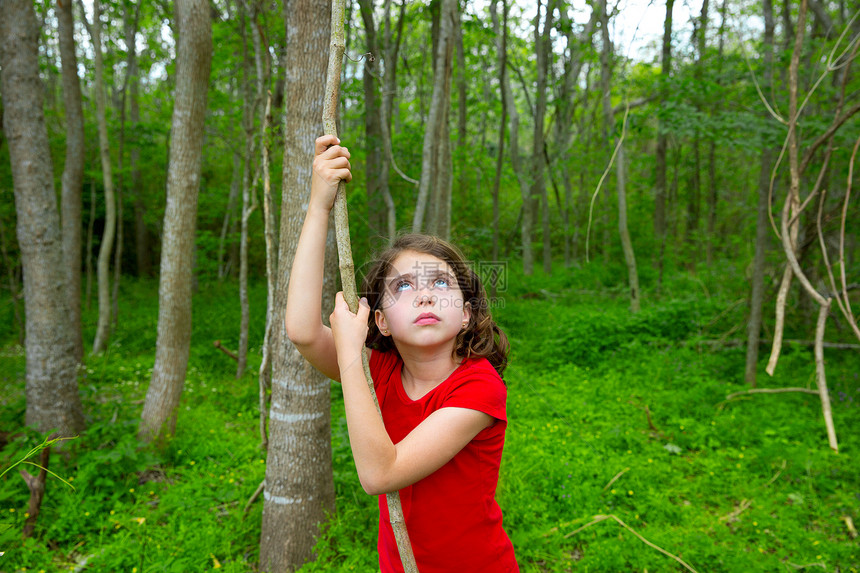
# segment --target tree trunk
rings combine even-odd
[[[136,260],[138,277],[148,277],[152,275],[152,261],[149,234],[145,220],[146,209],[144,200],[140,166],[140,145],[135,145],[130,152],[131,192],[134,199],[135,239]],[[129,54],[129,80],[130,84],[129,121],[133,130],[138,130],[140,122],[139,97],[139,68],[136,50],[131,50]]]
[[[387,218],[387,236],[389,244],[393,243],[396,232],[396,207],[390,192],[389,181],[389,167],[393,167],[401,176],[413,183],[415,182],[404,175],[397,166],[393,156],[391,137],[391,123],[393,103],[397,85],[396,80],[397,60],[402,37],[402,31],[405,20],[405,0],[401,0],[400,13],[397,24],[397,34],[394,40],[391,36],[392,29],[390,16],[392,0],[386,0],[384,8],[385,18],[384,47],[384,61],[385,69],[383,81],[382,100],[380,111],[381,131],[383,142],[384,152],[380,170],[381,177],[380,186],[386,206]]]
[[[386,153],[383,140],[382,110],[377,82],[380,72],[377,59],[364,57],[363,81],[365,113],[365,147],[366,151],[365,172],[365,182],[368,214],[367,216],[370,238],[373,243],[376,238],[388,235],[386,202],[383,187],[383,167],[385,171],[385,185],[387,189],[387,161],[382,160]],[[367,50],[375,56],[379,54],[379,50],[371,0],[359,0],[359,6],[364,25]]]
[[[200,182],[207,94],[212,56],[212,27],[209,3],[204,0],[177,0],[175,6],[178,35],[175,99],[172,122],[170,158],[167,180],[167,203],[164,220],[159,293],[159,313],[155,363],[142,414],[139,437],[148,442],[158,436],[175,433],[176,412],[184,383],[190,349],[191,324],[192,270],[198,193]]]
[[[463,38],[462,19],[459,8],[454,11],[455,16],[454,25],[455,49],[457,64],[457,74],[456,78],[458,93],[458,109],[456,149],[458,149],[459,165],[458,193],[463,194],[468,187],[467,178],[467,162],[463,161],[467,134],[467,119],[468,99],[467,90],[465,52]],[[479,149],[483,150],[485,146],[481,145]]]
[[[241,184],[242,170],[242,155],[237,151],[233,151],[233,168],[231,182],[230,191],[219,238],[218,259],[218,275],[219,279],[223,279],[232,270],[229,261],[225,262],[225,256],[228,245],[228,232],[231,228],[232,222],[235,217],[236,208]]]
[[[71,0],[58,2],[57,16],[58,20],[60,53],[62,61],[63,91],[66,115],[66,155],[62,180],[62,227],[64,266],[68,275],[68,296],[75,357],[79,363],[83,358],[83,345],[81,323],[81,266],[82,244],[82,191],[85,157],[84,126],[81,91],[74,39],[74,23]]]
[[[290,102],[284,123],[285,132],[292,135],[285,140],[277,291],[274,301],[272,341],[272,390],[269,420],[269,440],[260,548],[260,571],[278,572],[295,570],[312,557],[313,547],[320,532],[319,526],[335,508],[330,435],[330,381],[301,357],[286,335],[283,319],[291,267],[307,204],[315,138],[323,133],[322,110],[328,54],[330,3],[313,0],[293,0],[284,10],[286,33],[286,69],[285,100]],[[334,287],[333,274],[327,270],[323,309],[331,308]],[[336,257],[329,247],[327,258],[329,270]]]
[[[0,4],[0,60],[4,117],[4,133],[9,145],[17,218],[17,234],[23,268],[26,324],[26,424],[42,432],[57,429],[63,435],[73,435],[83,430],[85,425],[77,385],[77,362],[69,308],[67,277],[58,209],[54,186],[49,144],[43,109],[43,85],[39,77],[38,48],[38,31],[32,2],[28,0],[3,0]]]
[[[493,236],[491,261],[499,261],[499,220],[500,214],[499,195],[504,157],[504,149],[507,114],[506,90],[502,89],[500,93],[501,101],[501,116],[500,120],[495,174],[492,193],[493,203],[493,224],[492,228]],[[499,75],[499,84],[503,86],[505,77],[507,61],[507,8],[503,7],[504,13],[501,39],[497,51],[497,68]],[[490,6],[496,31],[498,33],[498,23],[495,11],[496,1],[492,0]],[[497,281],[490,281],[490,296],[496,297]]]
[[[85,248],[85,269],[86,275],[85,304],[87,311],[91,309],[93,273],[92,248],[94,234],[95,212],[96,197],[95,188],[95,180],[90,180],[90,204],[87,237]]]
[[[94,13],[91,33],[95,58],[95,86],[99,143],[104,189],[106,216],[104,229],[97,262],[97,275],[99,310],[97,328],[92,353],[100,353],[106,348],[110,334],[111,304],[110,279],[109,273],[110,257],[113,246],[116,224],[116,209],[110,153],[110,143],[108,138],[106,112],[106,99],[104,77],[104,65],[101,44],[101,0],[94,0],[93,7]]]
[[[753,387],[756,387],[756,380],[762,318],[762,311],[764,295],[764,269],[769,233],[769,188],[774,152],[769,141],[762,137],[763,148],[760,162],[755,243],[755,251],[752,272],[752,283],[750,301],[750,313],[747,331],[747,346],[745,370],[745,381]],[[764,31],[763,52],[763,86],[770,87],[773,81],[774,35],[775,29],[772,0],[763,0]]]
[[[240,243],[239,292],[241,319],[237,355],[236,379],[241,378],[246,368],[250,319],[250,312],[248,294],[248,226],[250,217],[256,206],[254,188],[254,158],[256,151],[255,138],[257,134],[255,123],[257,108],[260,102],[255,92],[255,82],[252,72],[252,60],[249,54],[246,29],[247,12],[245,2],[239,2],[239,25],[242,42],[242,82],[241,89],[243,104],[242,126],[245,139],[244,162],[242,181],[242,205],[240,225]],[[252,18],[251,29],[257,24]]]
[[[540,30],[540,1],[538,7],[534,25],[535,45],[537,65],[537,87],[533,136],[531,204],[540,201],[541,207],[543,254],[543,270],[547,275],[551,274],[552,261],[549,202],[544,176],[545,159],[544,154],[544,127],[547,97],[547,72],[552,60],[552,53],[550,39],[550,33],[553,23],[554,0],[548,0],[545,11],[543,31]]]
[[[531,210],[528,206],[530,194],[529,186],[519,152],[518,136],[519,128],[519,116],[510,83],[507,67],[503,72],[502,90],[504,91],[509,119],[509,145],[511,157],[511,163],[518,181],[523,205],[520,227],[524,274],[532,275],[534,266],[531,237],[533,222]],[[490,5],[491,17],[493,22],[497,51],[501,50],[501,34],[495,2],[491,1]],[[507,3],[503,0],[503,12],[507,22]]]
[[[601,64],[601,80],[603,94],[604,136],[607,149],[612,149],[613,143],[617,146],[616,167],[616,186],[618,201],[618,220],[619,232],[628,273],[628,281],[630,292],[631,311],[635,313],[640,311],[640,294],[637,267],[627,222],[626,178],[624,144],[624,139],[626,132],[627,111],[625,114],[622,132],[617,143],[612,141],[611,135],[615,122],[611,98],[611,69],[612,45],[608,28],[609,15],[605,12],[607,3],[603,0],[600,5],[603,12]]]
[[[663,124],[658,119],[657,132],[657,140],[655,162],[655,199],[654,222],[654,234],[660,245],[657,264],[658,268],[658,289],[662,279],[663,261],[667,229],[666,205],[667,201],[667,190],[666,161],[668,142]],[[672,14],[675,0],[666,0],[666,14],[664,22],[664,32],[662,44],[662,49],[660,83],[658,108],[662,108],[667,100],[669,87],[668,85],[671,72],[672,45],[671,41],[672,29]]]
[[[686,231],[686,244],[692,248],[690,262],[691,268],[695,269],[698,256],[704,243],[705,249],[710,254],[711,237],[707,235],[704,242],[699,231],[701,214],[702,164],[701,155],[702,135],[698,125],[694,128],[693,143],[693,152],[694,162],[690,187],[688,191],[688,215]],[[693,72],[697,84],[703,86],[707,28],[708,20],[709,0],[703,0],[699,21],[695,27],[694,38],[696,42],[696,59]],[[699,114],[703,113],[703,97],[701,92],[694,92],[693,103]],[[707,201],[710,206],[710,193]]]
[[[441,0],[439,36],[434,57],[434,82],[431,102],[423,140],[422,161],[422,170],[419,182],[418,194],[412,227],[413,232],[420,232],[424,227],[429,198],[431,194],[438,200],[440,193],[438,186],[434,186],[434,177],[437,173],[438,160],[435,159],[441,151],[442,126],[447,117],[446,108],[450,106],[450,92],[446,91],[446,87],[450,88],[449,73],[451,69],[452,17],[456,0]]]

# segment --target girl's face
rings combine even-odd
[[[392,337],[399,349],[409,347],[428,349],[443,349],[447,344],[452,351],[457,334],[467,325],[471,311],[458,285],[454,271],[445,261],[429,254],[405,250],[394,259],[384,281],[380,309],[375,311],[375,321],[381,333]]]

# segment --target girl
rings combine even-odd
[[[409,234],[397,240],[373,265],[364,281],[362,298],[357,315],[350,313],[342,294],[338,293],[328,329],[320,320],[324,253],[328,220],[339,180],[351,181],[349,151],[332,135],[317,138],[309,205],[291,271],[285,324],[289,337],[305,358],[321,372],[342,383],[350,442],[360,482],[367,493],[380,496],[379,560],[382,573],[403,571],[383,494],[399,490],[406,524],[420,573],[505,573],[518,571],[512,545],[502,527],[502,513],[494,499],[506,427],[506,388],[500,376],[507,363],[508,341],[490,317],[486,295],[478,278],[455,248],[436,237]],[[376,412],[361,363],[361,354],[370,346],[370,368],[383,419]]]

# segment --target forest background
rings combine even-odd
[[[350,231],[357,271],[398,231],[422,229],[450,238],[463,249],[487,284],[494,315],[512,340],[508,437],[498,496],[523,570],[857,571],[860,555],[855,522],[859,514],[860,331],[852,310],[859,288],[855,160],[860,142],[860,81],[856,73],[860,16],[848,1],[685,3],[687,19],[673,0],[649,6],[664,17],[659,30],[630,27],[624,2],[363,1],[348,4],[338,132],[352,153],[354,179],[349,188]],[[88,3],[0,0],[3,135],[0,141],[0,385],[0,571],[374,570],[376,502],[362,492],[351,461],[339,389],[310,369],[285,338],[281,324],[290,265],[308,191],[313,139],[322,133],[322,100],[329,45],[329,6],[316,0],[110,1]],[[327,297],[337,289],[331,249]],[[631,46],[631,35],[657,39]]]

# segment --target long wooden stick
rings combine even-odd
[[[332,7],[330,57],[328,65],[323,115],[324,129],[325,134],[337,136],[337,132],[335,116],[338,105],[343,53],[345,49],[344,26],[345,0],[332,0]],[[345,183],[340,180],[334,205],[334,218],[340,270],[344,298],[353,313],[357,313],[359,303],[358,299],[349,233],[347,204],[345,193]],[[404,518],[398,491],[386,495],[390,520],[405,573],[418,573]],[[362,353],[363,368],[377,412],[381,413],[369,369],[367,353]]]

